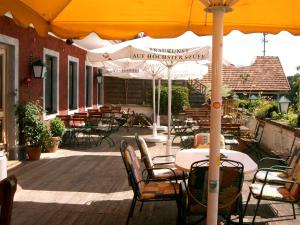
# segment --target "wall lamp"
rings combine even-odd
[[[44,78],[46,74],[46,64],[40,59],[36,59],[38,60],[33,61],[31,65],[32,66],[33,76],[35,78]]]
[[[288,112],[288,108],[289,104],[291,101],[287,98],[284,96],[280,97],[280,98],[278,102],[280,107],[280,111],[283,113],[287,113]]]

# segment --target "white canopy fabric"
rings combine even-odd
[[[92,64],[104,68],[104,76],[110,76],[129,79],[152,79],[154,75],[156,79],[168,79],[167,74],[167,70],[165,66],[161,63],[156,61],[147,60],[147,61],[136,60],[126,59],[121,60],[105,61]],[[206,74],[208,73],[208,66],[204,65],[199,62],[191,61],[186,62],[180,62],[174,65],[172,69],[171,80],[179,80],[200,79]]]
[[[211,57],[211,48],[208,46],[204,46],[200,47],[197,43],[201,43],[200,38],[192,32],[187,32],[182,35],[176,38],[166,39],[154,39],[149,37],[145,37],[123,42],[110,47],[99,48],[90,51],[87,56],[89,61],[93,63],[94,62],[113,60],[125,58],[128,58],[140,60],[172,61],[198,61],[212,58]]]

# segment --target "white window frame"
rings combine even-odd
[[[68,89],[67,100],[68,114],[73,114],[77,112],[79,112],[79,79],[79,59],[75,57],[68,55],[68,69],[67,73],[68,79]],[[72,62],[76,63],[76,95],[75,100],[76,108],[71,110],[69,108],[69,75],[69,66],[70,62]]]
[[[45,48],[43,50],[43,57],[44,63],[46,60],[46,56],[50,56],[56,58],[57,62],[56,65],[56,69],[55,86],[57,86],[53,89],[56,90],[53,97],[54,97],[54,106],[56,110],[56,113],[48,114],[47,116],[45,109],[45,101],[43,101],[43,107],[44,111],[43,115],[46,120],[52,119],[56,117],[59,113],[59,76],[60,74],[59,69],[59,65],[60,59],[59,61],[60,56],[59,52],[49,49]],[[45,95],[46,95],[45,91],[46,83],[45,79],[43,79],[43,99],[45,99]]]

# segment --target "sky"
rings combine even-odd
[[[250,65],[254,60],[256,56],[263,56],[263,34],[259,33],[253,34],[244,34],[238,31],[233,31],[228,35],[224,37],[223,44],[224,51],[223,58],[236,65]],[[282,32],[276,35],[272,35],[270,34],[266,35],[266,56],[278,56],[280,60],[286,76],[291,76],[297,73],[296,67],[300,65],[300,36],[294,36],[286,32]],[[208,45],[212,40],[208,37],[203,37],[205,41],[208,41]]]

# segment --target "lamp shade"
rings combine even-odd
[[[46,67],[45,63],[41,60],[38,60],[34,62],[33,61],[32,66],[33,74],[34,78],[44,78],[46,73]]]
[[[259,98],[255,95],[252,95],[248,98],[251,100],[257,100]]]
[[[290,102],[290,100],[284,96],[280,97],[280,98],[278,102],[280,107],[280,111],[283,113],[287,113],[289,104]]]
[[[232,99],[235,100],[239,99],[239,97],[235,92],[232,96]]]

